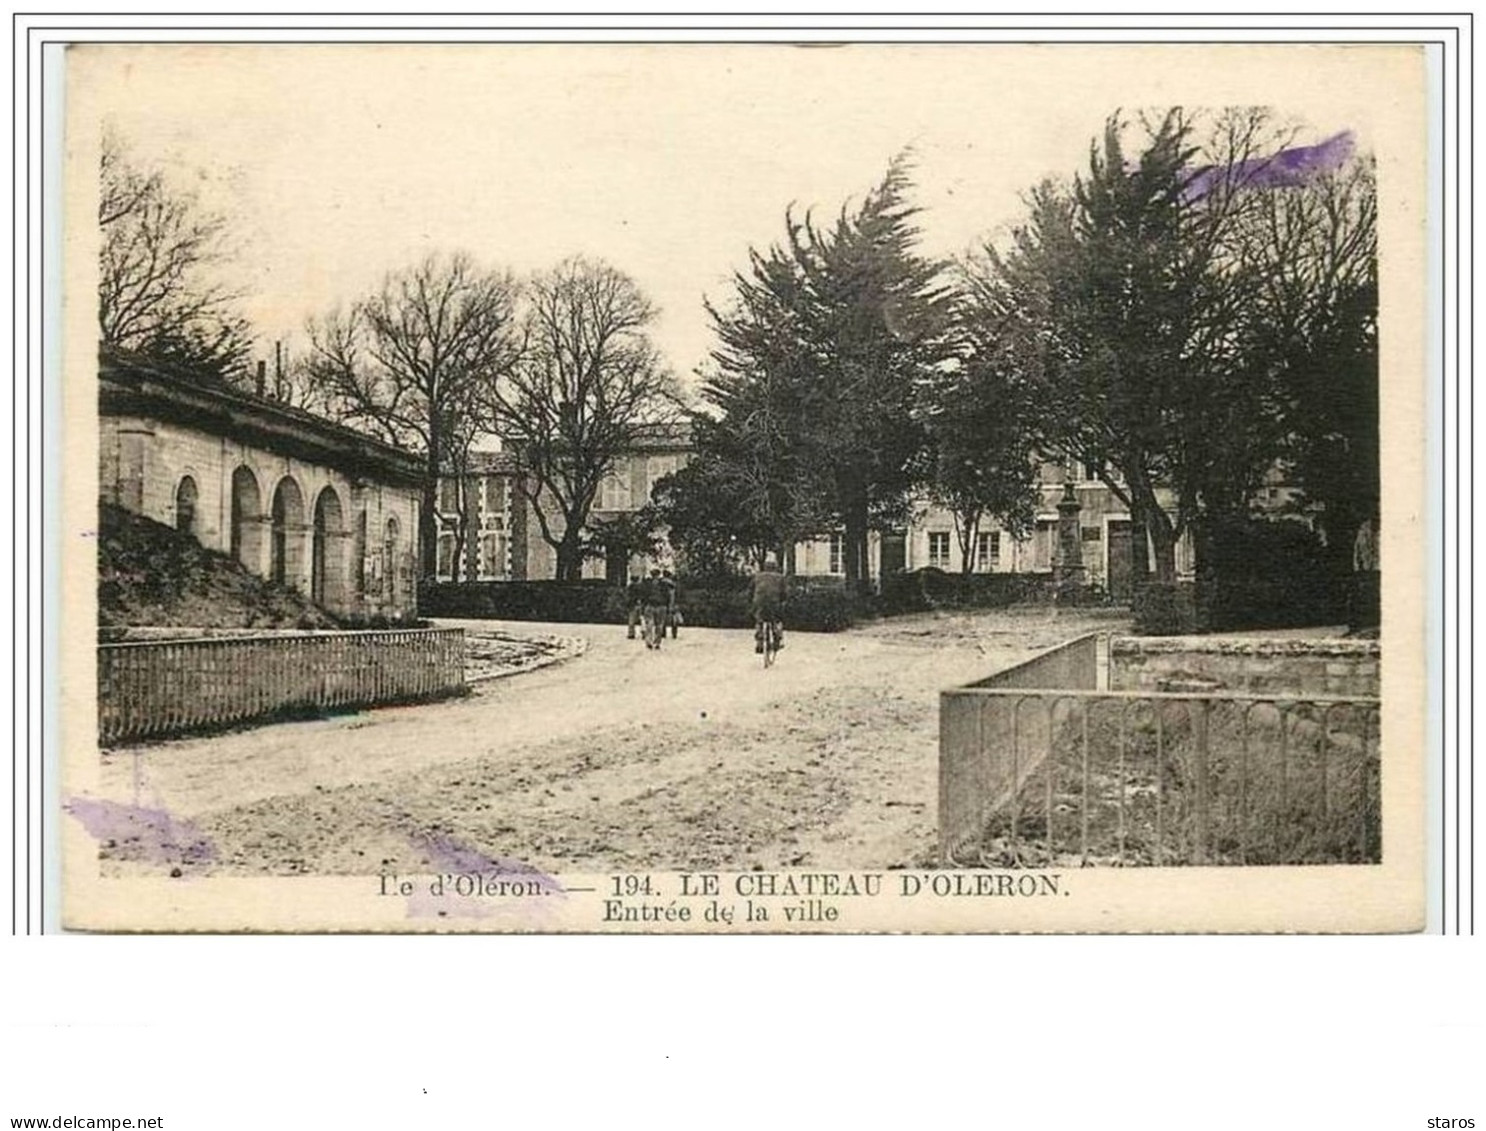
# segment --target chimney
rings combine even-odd
[[[266,375],[266,362],[261,359],[257,361],[256,370],[256,394],[261,397],[265,395]]]

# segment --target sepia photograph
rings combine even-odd
[[[633,932],[1408,931],[1424,927],[1425,63],[1419,47],[1334,45],[692,44],[257,45],[72,45],[65,56],[63,924],[76,930]]]

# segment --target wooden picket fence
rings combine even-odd
[[[105,745],[239,723],[300,711],[349,709],[435,697],[457,691],[464,685],[464,635],[461,629],[407,629],[401,630],[165,640],[103,644],[98,646],[98,727],[100,743]]]

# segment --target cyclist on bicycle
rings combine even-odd
[[[783,637],[782,612],[787,593],[786,580],[778,570],[778,564],[770,558],[752,578],[752,607],[755,623],[756,653],[763,653],[765,625],[772,623],[775,627],[776,650],[783,648]]]

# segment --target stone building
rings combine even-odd
[[[1099,477],[1097,467],[1045,458],[1038,465],[1038,498],[1033,529],[1020,539],[989,517],[980,523],[971,552],[973,573],[1053,573],[1058,564],[1060,507],[1069,486],[1076,501],[1083,583],[1106,589],[1116,601],[1130,599],[1135,553],[1131,537],[1132,525],[1128,508]],[[926,503],[915,509],[912,522],[901,531],[869,534],[869,575],[876,580],[886,573],[930,567],[954,573],[962,572],[962,550],[954,514],[943,508]],[[833,535],[795,546],[795,572],[805,575],[843,575],[841,535]],[[1191,539],[1184,533],[1176,548],[1178,578],[1190,579],[1194,566]],[[1163,505],[1175,505],[1169,490],[1157,491]]]
[[[690,425],[684,424],[654,424],[640,427],[632,445],[618,460],[614,469],[601,485],[591,516],[593,522],[608,521],[639,510],[650,501],[656,484],[685,466],[692,454]],[[605,578],[618,584],[641,569],[669,562],[669,555],[663,552],[660,560],[653,562],[637,556],[630,558],[621,553],[611,554],[608,560],[591,559],[584,564],[584,578]],[[551,576],[556,567],[555,554],[547,544],[538,539],[550,572],[536,576]]]
[[[543,536],[531,502],[517,487],[518,465],[511,451],[471,452],[466,476],[446,475],[440,481],[440,530],[438,579],[453,580],[455,553],[460,554],[460,580],[507,580],[550,579],[556,575],[556,552]],[[620,456],[601,486],[589,516],[594,524],[636,512],[650,500],[655,484],[684,466],[691,453],[690,432],[686,425],[641,425],[631,446]],[[622,582],[631,573],[652,563],[618,554],[609,560],[585,560],[582,577]],[[560,536],[564,527],[554,504],[543,508],[554,535]],[[459,533],[462,513],[468,516],[461,550]]]
[[[1130,598],[1135,557],[1128,509],[1099,477],[1093,466],[1048,459],[1039,462],[1035,528],[1020,539],[989,518],[982,523],[971,550],[975,573],[1054,573],[1059,561],[1060,505],[1070,484],[1077,504],[1078,540],[1082,566],[1080,582],[1106,588],[1117,601]],[[461,504],[470,512],[459,577],[464,580],[550,579],[555,576],[555,551],[542,537],[530,504],[516,488],[517,464],[510,452],[474,452],[463,484],[452,474],[441,481],[439,579],[452,580]],[[602,484],[590,517],[596,523],[637,511],[649,501],[656,482],[684,466],[691,455],[690,432],[684,425],[647,426]],[[958,574],[963,566],[954,516],[945,509],[924,503],[915,509],[911,524],[898,532],[870,532],[868,550],[869,575],[876,581],[886,572],[934,567]],[[832,534],[798,543],[793,549],[793,573],[808,577],[844,576],[842,534]],[[584,562],[583,577],[620,582],[630,573],[657,563],[620,557],[616,560]],[[1190,580],[1194,561],[1190,537],[1184,534],[1176,549],[1178,576]],[[1175,504],[1168,490],[1157,492],[1164,504]]]
[[[375,618],[401,622],[416,617],[416,572],[421,463],[416,457],[373,438],[281,402],[154,366],[122,351],[103,350],[99,363],[100,498],[191,534],[206,547],[232,556],[255,574],[297,588],[330,613],[355,623]]]
[[[524,513],[516,487],[516,463],[510,452],[471,451],[463,476],[449,473],[439,479],[439,536],[436,568],[438,579],[469,581],[516,580],[525,578]]]

